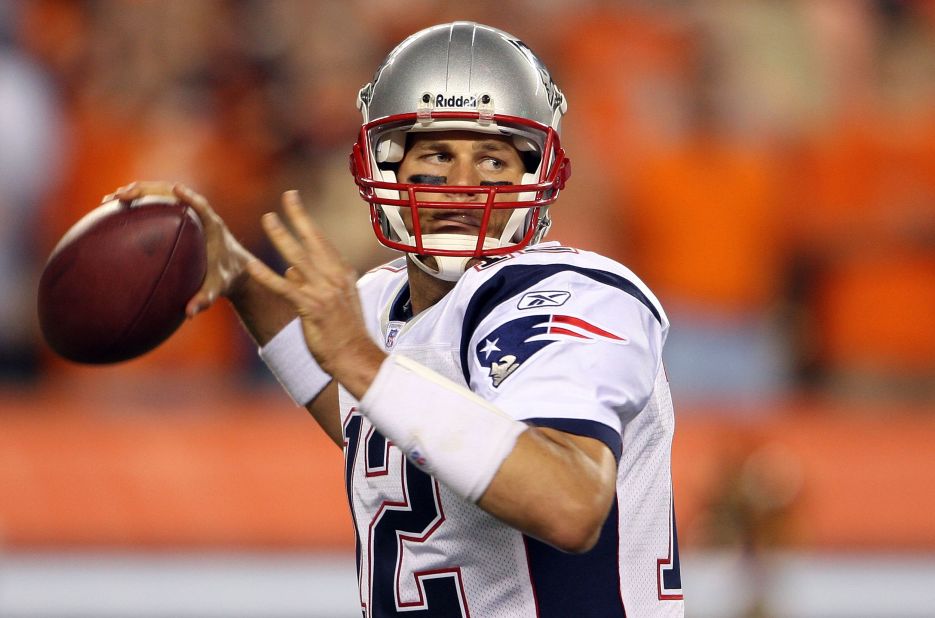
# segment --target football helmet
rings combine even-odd
[[[551,223],[547,212],[570,176],[570,164],[559,142],[559,123],[567,108],[567,101],[540,60],[522,41],[503,31],[468,21],[434,26],[411,35],[390,52],[369,83],[359,91],[357,103],[364,121],[350,157],[350,168],[362,198],[370,204],[372,225],[381,244],[408,253],[417,265],[434,276],[451,281],[458,280],[471,258],[506,254],[541,240]],[[406,183],[395,174],[404,156],[408,132],[464,130],[510,137],[527,167],[519,185],[462,186]],[[419,222],[419,209],[469,209],[482,212],[478,235],[421,233]],[[513,209],[500,237],[487,237],[488,222],[494,209]],[[474,201],[440,201],[453,193],[481,196]],[[412,228],[408,229],[401,212],[408,209]],[[437,194],[439,199],[424,199]]]

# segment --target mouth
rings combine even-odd
[[[482,217],[478,214],[474,214],[469,212],[459,211],[457,212],[441,212],[433,214],[423,227],[423,233],[434,234],[467,234],[476,236],[479,231]]]

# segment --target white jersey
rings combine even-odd
[[[502,617],[601,617],[684,616],[671,488],[670,455],[674,424],[672,404],[660,354],[669,324],[656,298],[626,267],[599,255],[545,243],[469,269],[445,298],[413,318],[409,310],[405,257],[362,276],[359,287],[367,328],[389,354],[402,354],[471,389],[519,421],[600,439],[619,460],[615,500],[595,549],[581,555],[566,554],[505,525],[416,468],[358,412],[358,402],[341,388],[340,401],[345,444],[346,482],[357,535],[357,559],[363,616]]]

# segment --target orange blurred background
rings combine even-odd
[[[421,27],[455,19],[474,19],[518,34],[543,58],[571,103],[562,133],[575,173],[553,212],[552,239],[610,255],[631,267],[658,295],[673,321],[665,356],[678,414],[673,466],[680,539],[684,552],[733,551],[756,560],[775,552],[935,555],[935,213],[935,2],[823,0],[690,2],[518,0],[513,2],[229,0],[0,0],[0,552],[99,550],[314,552],[353,551],[352,530],[341,486],[341,455],[277,388],[223,300],[144,358],[110,368],[79,367],[54,358],[37,333],[34,289],[45,258],[61,234],[105,194],[135,179],[178,179],[204,193],[247,247],[273,260],[257,222],[286,189],[299,188],[311,212],[360,271],[392,257],[376,243],[345,163],[359,123],[353,97],[394,43]],[[741,615],[770,615],[758,598]]]

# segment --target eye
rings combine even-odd
[[[492,157],[485,157],[481,162],[481,168],[487,171],[499,172],[504,169],[506,164],[502,160]]]
[[[442,164],[447,163],[451,161],[451,155],[446,152],[432,152],[422,156],[421,159],[429,163],[436,164]]]

